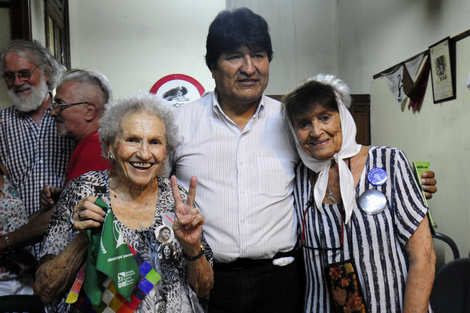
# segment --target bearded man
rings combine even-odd
[[[50,52],[39,43],[35,41],[14,40],[7,44],[1,55],[0,72],[8,88],[8,94],[14,105],[0,111],[0,163],[6,167],[10,177],[10,181],[19,193],[30,216],[40,210],[40,191],[44,185],[64,186],[65,178],[65,172],[70,155],[75,145],[72,140],[58,135],[54,120],[49,113],[52,100],[52,91],[61,73],[65,68],[57,62]],[[28,224],[14,232],[0,237],[0,252],[12,248],[17,248],[40,241],[47,225],[50,212],[45,212],[43,222],[37,222]],[[32,252],[36,255],[40,251],[37,243]]]

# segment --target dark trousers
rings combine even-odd
[[[301,295],[299,288],[298,269],[295,261],[287,266],[278,266],[271,264],[257,267],[234,270],[218,269],[214,266],[214,287],[211,291],[209,299],[209,313],[233,312],[234,313],[251,313],[300,312]]]

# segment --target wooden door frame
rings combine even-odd
[[[0,7],[5,7],[10,9],[11,33],[11,39],[19,39],[32,40],[31,17],[31,5],[30,0],[12,0],[10,1],[4,1],[0,2]]]

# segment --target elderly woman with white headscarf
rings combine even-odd
[[[307,281],[305,304],[305,312],[426,312],[429,308],[429,299],[434,277],[435,256],[425,202],[420,188],[414,177],[405,154],[398,149],[387,147],[363,146],[355,143],[356,125],[347,108],[350,103],[349,88],[340,80],[331,75],[320,74],[309,80],[285,96],[283,100],[284,114],[296,139],[296,143],[302,162],[297,169],[295,194],[296,210],[301,229]]]

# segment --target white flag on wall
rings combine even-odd
[[[403,88],[403,81],[402,83],[403,75],[403,68],[404,68],[402,64],[400,64],[393,69],[392,72],[386,73],[383,74],[383,76],[386,80],[389,88],[397,102],[401,104],[406,96],[404,93]]]
[[[386,80],[390,90],[397,102],[401,104],[403,109],[409,101],[411,96],[413,103],[422,102],[422,97],[424,97],[423,90],[418,93],[417,88],[424,83],[423,80],[427,82],[427,73],[428,69],[425,65],[428,58],[424,53],[422,53],[410,60],[397,65],[393,70],[387,73],[383,73],[382,75]],[[425,91],[426,86],[423,85]]]

